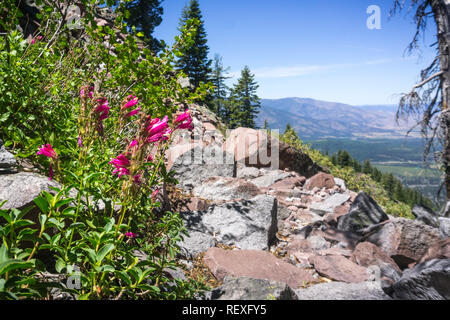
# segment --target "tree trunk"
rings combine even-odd
[[[449,108],[450,104],[450,70],[449,66],[450,58],[450,0],[431,0],[431,5],[434,15],[437,27],[437,34],[439,47],[441,68],[443,72],[441,76],[442,102],[441,118],[440,125],[442,130],[444,142],[443,140],[442,162],[444,166],[445,174],[445,186],[447,201],[450,201],[450,112]]]

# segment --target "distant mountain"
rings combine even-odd
[[[262,107],[257,118],[257,125],[261,127],[264,125],[264,121],[267,120],[270,128],[284,130],[288,123],[299,132],[300,137],[305,140],[328,138],[403,138],[405,134],[412,125],[402,121],[397,124],[395,120],[395,115],[397,108],[395,105],[352,106],[346,104],[316,100],[308,98],[285,98],[276,100],[266,99],[262,99],[261,102]]]

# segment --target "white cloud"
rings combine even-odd
[[[251,72],[255,74],[256,78],[280,78],[295,77],[314,74],[325,72],[333,70],[351,68],[365,66],[370,65],[374,65],[390,63],[401,59],[380,59],[378,60],[372,60],[363,62],[355,63],[329,64],[319,65],[320,64],[308,65],[301,65],[285,67],[269,67],[256,69]],[[240,76],[240,72],[236,71],[229,74],[234,78],[238,78]]]

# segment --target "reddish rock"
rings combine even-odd
[[[420,259],[419,263],[434,259],[446,259],[450,258],[450,238],[447,238],[436,242],[434,245],[430,246],[425,255]]]
[[[306,177],[310,177],[319,172],[320,168],[313,162],[309,156],[301,151],[281,142],[274,137],[268,137],[264,130],[258,130],[247,128],[238,128],[231,131],[223,146],[224,150],[234,155],[236,162],[244,164],[247,166],[260,168],[265,167],[270,167],[274,169],[288,169]],[[272,150],[275,153],[272,155]]]
[[[350,283],[354,283],[363,282],[369,279],[369,275],[365,267],[360,266],[356,264],[350,260],[342,256],[338,255],[320,256],[317,255],[309,258],[310,263],[314,266],[314,268],[318,273],[327,278],[337,281],[345,282]]]
[[[299,287],[309,282],[318,282],[312,276],[312,271],[301,269],[279,259],[273,255],[265,251],[249,250],[225,250],[218,248],[210,248],[205,254],[204,261],[215,277],[221,281],[227,276],[232,276],[239,277],[243,276],[260,279],[272,280],[285,283],[294,289]]]
[[[329,189],[334,187],[335,185],[334,177],[332,175],[321,172],[320,172],[309,179],[306,183],[304,187],[308,190],[312,190],[315,188],[321,189],[324,188]]]
[[[383,251],[379,248],[373,244],[369,242],[360,242],[355,248],[350,259],[354,262],[362,266],[367,267],[374,265],[379,265],[383,263],[387,263],[393,266],[397,271],[402,271],[398,267],[393,259]]]
[[[275,189],[293,189],[296,187],[300,187],[305,183],[306,179],[305,177],[301,176],[293,176],[295,177],[290,177],[277,182],[271,185],[270,188]]]
[[[337,247],[333,247],[326,249],[317,251],[317,254],[320,255],[326,256],[329,255],[340,255],[346,257],[351,257],[352,253],[351,251],[343,248]]]
[[[425,225],[423,223],[403,218],[395,218],[385,224],[375,233],[370,236],[367,240],[377,246],[389,255],[401,269],[407,268],[412,263],[417,262],[426,254],[429,247],[440,239],[439,230],[435,228]]]
[[[339,217],[348,213],[350,209],[350,205],[348,204],[342,204],[344,205],[340,205],[334,208],[333,215],[336,222]]]
[[[216,131],[216,127],[214,126],[215,125],[209,122],[203,122],[202,125],[206,132],[207,131]]]
[[[175,210],[182,212],[187,212],[204,211],[208,209],[210,205],[206,200],[198,198],[199,197],[191,197],[193,198],[178,200],[173,203]]]

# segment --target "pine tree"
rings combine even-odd
[[[229,89],[226,84],[224,80],[231,78],[226,76],[229,69],[224,67],[222,62],[222,58],[218,53],[214,57],[212,71],[210,75],[210,80],[214,87],[210,106],[213,111],[222,118],[227,118],[226,111],[226,102]]]
[[[369,160],[365,160],[362,167],[362,172],[365,174],[370,174],[368,175],[372,174],[372,169],[373,171],[371,164]]]
[[[267,118],[266,120],[265,118],[264,122],[263,129],[269,130],[270,128]]]
[[[208,59],[209,48],[207,44],[207,36],[198,0],[191,0],[189,4],[183,9],[182,16],[180,20],[180,28],[184,27],[188,20],[194,19],[198,21],[199,24],[193,38],[193,44],[184,48],[184,51],[176,63],[177,70],[182,70],[189,78],[194,88],[198,87],[200,83],[207,83],[209,80],[209,76],[211,72],[211,65],[212,61]]]
[[[160,25],[162,21],[163,9],[161,5],[162,0],[135,0],[125,4],[125,9],[129,11],[130,15],[125,20],[129,26],[134,26],[136,33],[141,32],[144,36],[144,40],[153,52],[157,52],[161,50],[162,46],[161,42],[152,36],[155,28]]]
[[[256,93],[258,86],[248,66],[246,66],[241,72],[241,76],[240,78],[231,91],[231,105],[232,109],[230,125],[234,128],[239,127],[256,128],[255,119],[261,106],[260,103],[260,99]]]

